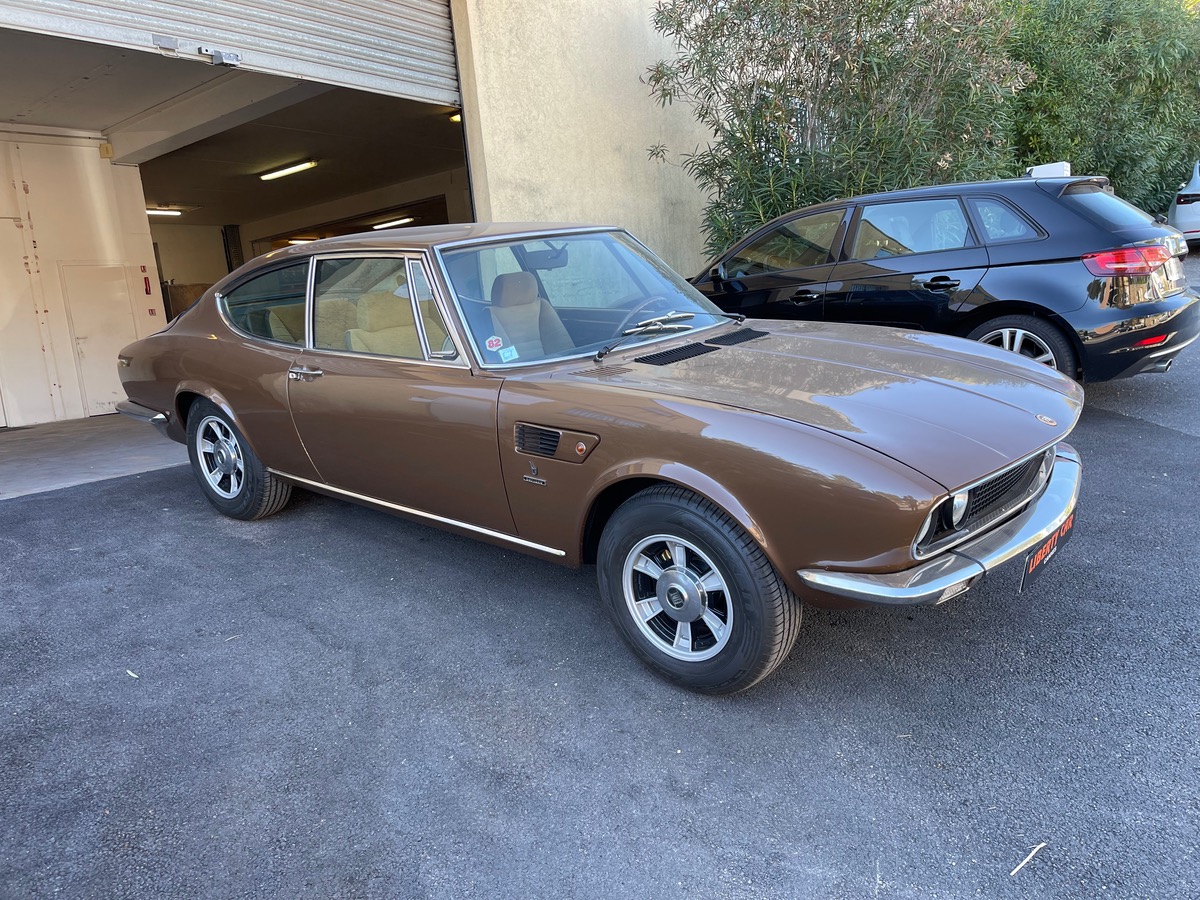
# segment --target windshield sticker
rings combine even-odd
[[[504,362],[510,362],[518,358],[518,352],[515,347],[506,347],[501,349],[499,353],[500,359]]]
[[[486,349],[490,351],[498,351],[503,346],[503,342],[500,337],[493,335],[486,340],[485,345]]]

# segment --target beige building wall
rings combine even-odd
[[[662,142],[676,152],[692,150],[708,140],[685,107],[659,108],[640,79],[649,66],[672,53],[672,45],[652,28],[652,0],[575,0],[569,3],[531,3],[520,0],[451,0],[464,108],[464,121],[477,217],[481,221],[574,221],[624,226],[689,277],[704,264],[700,226],[704,196],[680,166],[649,160],[647,148]]]
[[[135,167],[115,166],[100,157],[98,138],[57,134],[48,129],[45,134],[11,134],[0,131],[0,403],[4,425],[19,426],[110,412],[124,395],[117,374],[116,354],[125,343],[159,330],[165,323],[139,172]]]

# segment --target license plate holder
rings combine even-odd
[[[1022,591],[1042,574],[1046,566],[1068,542],[1074,533],[1075,510],[1072,510],[1062,524],[1055,531],[1036,546],[1027,552],[1022,577],[1018,591]]]

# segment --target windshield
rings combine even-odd
[[[708,328],[728,318],[684,279],[622,232],[596,232],[510,240],[441,251],[442,262],[478,355],[487,365],[523,364],[602,351],[618,341],[625,347],[690,330]]]

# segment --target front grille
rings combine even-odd
[[[1039,455],[1014,468],[1008,470],[977,486],[970,491],[968,508],[962,527],[971,528],[996,514],[1007,510],[1013,502],[1024,498],[1031,486],[1042,460],[1042,454]]]
[[[515,428],[515,444],[518,451],[541,456],[552,457],[556,454],[561,437],[561,433],[557,431],[523,423],[518,423]]]
[[[693,343],[688,345],[634,358],[634,361],[659,366],[663,366],[716,351],[721,348],[698,343]]]
[[[1038,474],[1045,458],[1052,466],[1055,449],[1049,448],[969,488],[967,510],[960,525],[955,529],[949,519],[950,502],[944,502],[935,513],[936,519],[930,531],[916,546],[918,557],[924,557],[960,543],[987,530],[991,526],[1024,506],[1044,486],[1050,475],[1039,481]]]
[[[705,343],[713,345],[730,346],[746,342],[769,334],[769,332],[756,330],[751,328],[743,328],[736,331],[709,339]]]

